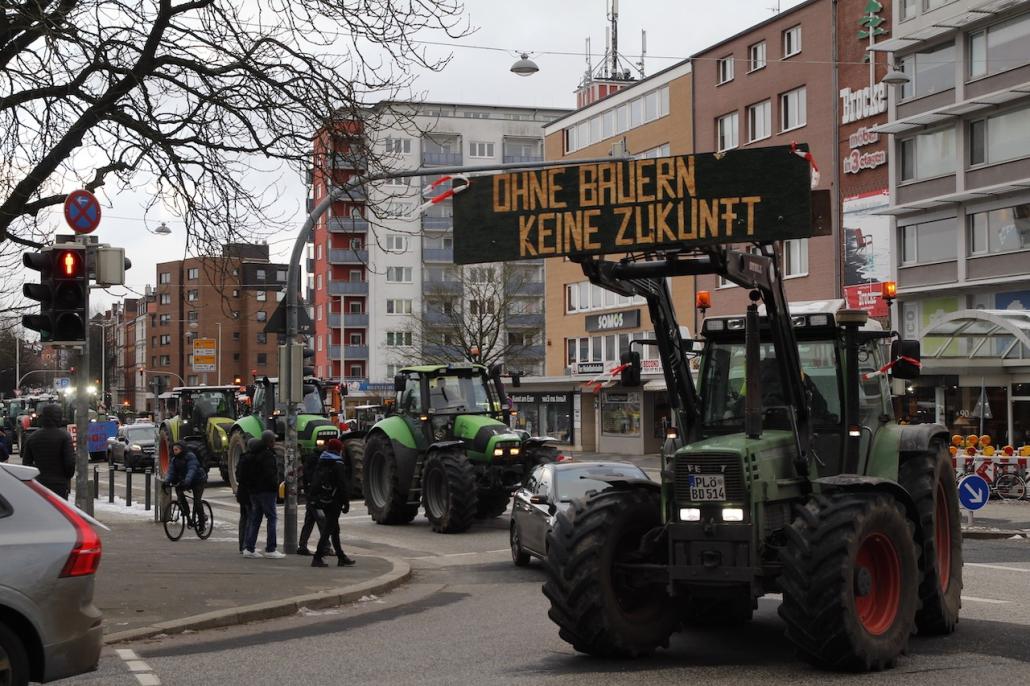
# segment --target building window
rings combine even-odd
[[[159,297],[160,304],[166,305],[171,304],[171,295],[167,293],[162,293]]]
[[[187,322],[194,322],[198,321],[199,315],[198,311],[192,310],[187,312]]]
[[[801,38],[801,26],[799,25],[788,29],[783,32],[783,55],[785,59],[801,52],[802,47]]]
[[[474,267],[469,270],[469,276],[470,282],[477,284],[485,284],[492,283],[496,277],[496,270],[492,267]]]
[[[909,19],[916,15],[919,0],[899,0],[899,5],[900,17],[902,21]]]
[[[160,355],[160,366],[170,366],[171,362],[171,359],[169,355]]]
[[[386,331],[386,345],[390,347],[407,346],[412,346],[412,332],[408,331]]]
[[[605,391],[602,396],[601,411],[602,434],[628,437],[641,435],[641,392],[619,392]]]
[[[763,41],[752,45],[748,49],[748,57],[749,73],[766,67],[766,43]]]
[[[747,107],[748,127],[748,142],[750,143],[767,138],[771,135],[771,101],[767,100]]]
[[[320,352],[323,350],[323,336],[319,335],[316,338],[317,345],[316,350]]]
[[[410,154],[411,150],[411,139],[407,138],[397,138],[389,137],[384,140],[384,145],[386,153],[405,154]]]
[[[737,111],[717,118],[717,151],[720,152],[738,147],[738,134],[739,128]]]
[[[598,142],[612,135],[611,130],[617,135],[669,114],[669,86],[663,86],[619,106],[606,110],[563,130],[564,138],[565,152],[570,153]]]
[[[159,314],[159,325],[166,325],[170,324],[171,320],[171,314]]]
[[[351,332],[348,336],[348,344],[352,346],[358,346],[363,345],[364,339],[362,333],[358,332]]]
[[[348,303],[348,312],[352,314],[363,314],[363,302],[355,300]]]
[[[256,362],[257,366],[265,366],[267,363],[267,353],[257,353],[256,358]]]
[[[195,289],[190,289],[192,290],[187,291],[187,300],[190,302],[196,302],[199,298],[199,290]]]
[[[261,302],[265,302],[267,299],[267,292],[262,290],[263,291],[257,291],[255,295],[256,301]]]
[[[717,83],[720,84],[726,83],[733,80],[734,76],[734,58],[731,56],[727,56],[716,61],[717,71]]]
[[[469,143],[469,156],[475,158],[488,158],[494,156],[494,143],[490,142],[473,142],[475,141]]]
[[[199,277],[199,268],[191,268],[187,270],[187,280],[197,280]]]
[[[256,321],[261,322],[267,321],[267,312],[263,310],[256,311]]]
[[[316,290],[321,291],[323,288],[323,275],[320,273],[316,275]]]
[[[957,221],[954,217],[946,219],[899,227],[900,232],[902,265],[923,264],[957,259]]]
[[[390,234],[386,236],[386,250],[390,252],[399,253],[407,252],[408,247],[408,238],[405,236],[394,234]]]
[[[241,338],[241,334],[239,331],[236,331],[232,332],[232,337],[233,341],[239,341]]]
[[[261,344],[267,344],[267,333],[263,332],[257,332],[256,335],[256,343]]]
[[[806,124],[806,88],[802,87],[785,93],[781,94],[780,99],[781,121],[781,131],[787,131],[801,127]]]
[[[349,378],[359,378],[363,377],[364,370],[362,366],[358,364],[351,364],[348,369]]]
[[[316,244],[315,259],[317,260],[321,260],[323,256],[323,248],[322,244]]]
[[[392,178],[384,180],[383,183],[385,186],[402,187],[409,187],[411,182],[410,178]]]
[[[276,297],[276,302],[281,302],[284,300],[285,296],[285,291],[277,291],[275,295]]]
[[[171,276],[172,276],[170,272],[159,273],[159,284],[171,284]]]
[[[256,280],[260,283],[266,281],[266,271],[263,269],[256,269],[255,276]]]
[[[785,277],[803,276],[808,274],[808,239],[792,239],[784,241],[783,250],[783,272]]]
[[[279,282],[285,283],[287,279],[288,275],[288,270],[276,270],[276,280]]]
[[[952,173],[956,167],[955,129],[950,127],[936,131],[901,140],[899,144],[900,170],[901,181],[921,180]]]
[[[160,344],[163,345],[170,345],[171,343],[171,336],[167,334],[165,334],[160,336]]]
[[[348,275],[348,281],[353,283],[357,282],[361,282],[365,279],[363,277],[364,273],[363,270],[357,269],[349,270]]]
[[[408,315],[412,314],[412,299],[388,299],[386,302],[386,314]]]
[[[989,27],[984,30],[971,34],[969,38],[969,75],[974,78],[998,73],[1026,65],[1030,60],[1025,46],[1030,38],[1030,14],[1024,14],[1014,18]]]
[[[1030,249],[1030,203],[1000,209],[970,214],[967,218],[969,229],[969,251],[971,255],[999,253]]]
[[[389,283],[411,283],[413,279],[413,271],[412,267],[387,267],[386,276],[386,281]]]
[[[899,70],[909,76],[909,81],[901,86],[900,96],[902,100],[915,97],[920,97],[954,88],[955,82],[955,42],[948,42],[935,48],[904,56],[896,60]]]
[[[474,316],[479,316],[492,315],[495,309],[494,305],[494,301],[490,300],[476,299],[470,300],[470,314]]]
[[[1030,156],[1030,135],[1026,135],[1030,128],[1030,107],[1025,107],[969,123],[970,164],[998,163],[1007,160]]]

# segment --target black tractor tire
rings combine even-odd
[[[659,493],[650,490],[632,489],[600,493],[576,504],[574,516],[566,511],[559,512],[554,528],[548,537],[547,579],[542,590],[552,605],[547,615],[559,626],[559,635],[578,651],[599,657],[636,657],[650,654],[660,646],[667,646],[669,637],[678,627],[679,621],[676,608],[662,583],[633,588],[627,585],[625,576],[615,573],[616,564],[629,561],[664,564],[661,553],[644,559],[637,551],[641,541],[652,529],[661,526]]]
[[[915,616],[919,602],[919,548],[913,544],[914,525],[894,498],[883,495],[840,492],[816,496],[798,511],[798,515],[787,531],[787,544],[781,549],[783,602],[778,611],[787,626],[786,636],[795,646],[800,657],[820,668],[850,671],[876,671],[893,667],[899,655],[903,653],[915,628]]]
[[[481,519],[492,519],[498,517],[506,512],[511,499],[511,495],[509,489],[499,489],[483,490],[478,493],[478,499],[476,513],[476,518]]]
[[[361,498],[363,493],[362,488],[365,445],[363,439],[349,439],[344,441],[344,448],[350,459],[351,467],[351,499],[357,499]]]
[[[935,441],[927,452],[904,456],[899,468],[899,482],[910,494],[916,506],[923,540],[922,553],[922,576],[919,592],[921,607],[915,616],[920,635],[943,635],[952,633],[958,624],[961,599],[963,562],[961,525],[955,472],[952,466],[949,452],[943,442]]]
[[[479,501],[474,469],[462,449],[444,448],[430,454],[425,463],[422,481],[422,491],[424,511],[434,531],[441,533],[459,533],[468,529],[477,515]]]
[[[229,447],[227,453],[227,466],[228,482],[234,494],[236,493],[238,486],[236,477],[238,465],[241,457],[246,450],[246,444],[250,437],[241,430],[237,430],[231,436],[229,442]]]
[[[29,683],[30,667],[27,651],[20,638],[5,624],[0,621],[0,683],[15,686],[25,686]]]
[[[740,625],[751,621],[755,607],[755,602],[751,594],[749,586],[741,589],[737,594],[729,596],[691,596],[685,604],[684,623],[695,627],[724,627]]]
[[[220,464],[218,468],[219,473],[220,477],[225,485],[231,485],[229,472],[227,464]]]
[[[409,523],[417,515],[418,508],[407,504],[406,496],[398,482],[396,459],[389,439],[381,434],[374,434],[366,443],[363,458],[363,476],[367,481],[363,489],[365,504],[372,519],[378,524],[389,525]]]

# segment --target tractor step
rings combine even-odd
[[[411,506],[417,506],[421,505],[422,481],[425,457],[425,453],[420,453],[417,458],[411,487],[408,492],[408,499],[407,504]]]

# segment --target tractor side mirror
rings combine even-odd
[[[512,372],[511,375],[512,382],[512,386],[517,388],[521,386],[521,373],[517,372]]]
[[[402,392],[405,390],[407,383],[407,379],[406,375],[399,374],[394,377],[394,391],[397,393]]]
[[[891,342],[890,358],[894,363],[891,369],[891,374],[894,378],[905,380],[918,378],[920,373],[920,344],[918,340],[910,340],[896,339]]]
[[[630,351],[620,354],[620,362],[625,366],[621,373],[621,385],[631,387],[639,387],[641,382],[641,357],[639,351]]]

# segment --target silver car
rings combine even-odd
[[[20,686],[30,681],[50,681],[95,670],[102,646],[102,613],[93,603],[94,576],[101,558],[101,542],[92,525],[102,526],[36,481],[36,468],[0,463],[0,686]]]

